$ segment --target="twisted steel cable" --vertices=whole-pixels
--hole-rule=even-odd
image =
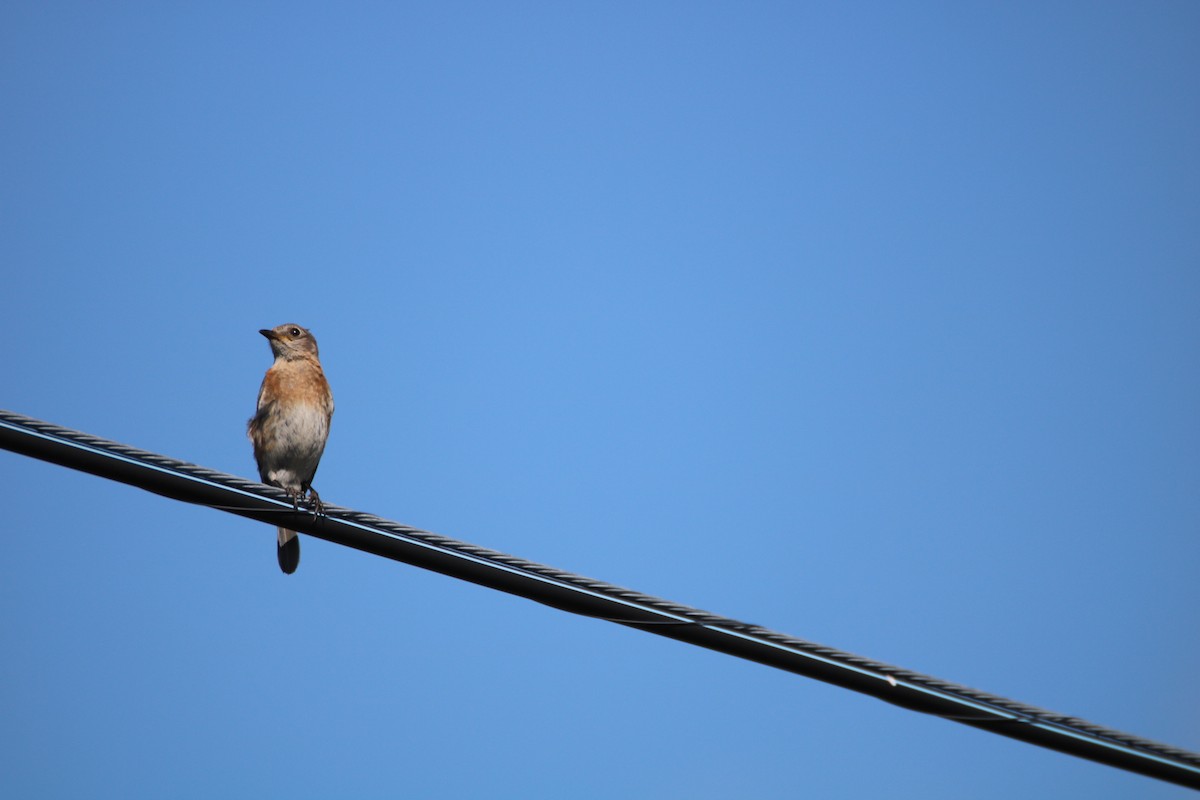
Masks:
[[[867,658],[465,542],[358,511],[326,504],[322,517],[295,508],[282,490],[221,472],[0,409],[0,448],[133,485],[165,496],[288,527],[304,533],[527,598],[574,613],[602,619],[720,651],[875,696],[887,702],[1188,787],[1200,789],[1200,754]]]

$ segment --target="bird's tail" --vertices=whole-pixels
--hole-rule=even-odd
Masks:
[[[295,572],[300,560],[300,546],[298,534],[294,531],[279,527],[278,531],[277,546],[277,557],[280,568],[286,574],[291,574]]]

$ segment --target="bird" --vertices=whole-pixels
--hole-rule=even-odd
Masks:
[[[261,480],[286,491],[295,507],[308,495],[310,507],[318,514],[324,513],[318,494],[311,485],[325,448],[334,407],[333,397],[319,359],[317,341],[310,331],[294,323],[289,323],[258,331],[268,340],[275,360],[265,374],[258,395],[255,415],[248,422],[247,429]],[[279,526],[277,540],[277,559],[284,574],[293,574],[299,565],[300,551],[298,533]]]

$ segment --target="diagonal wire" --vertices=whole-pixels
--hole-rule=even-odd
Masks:
[[[640,629],[841,686],[905,707],[1169,782],[1200,790],[1199,754],[876,661],[743,622],[658,598],[350,509],[326,505],[323,517],[295,509],[286,494],[279,489],[0,409],[0,448],[142,488],[171,498],[285,526],[316,537],[531,599],[563,610]]]

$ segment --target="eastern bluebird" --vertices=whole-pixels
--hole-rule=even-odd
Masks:
[[[314,511],[321,512],[320,498],[311,485],[326,443],[334,406],[332,394],[319,360],[317,342],[309,331],[291,323],[258,331],[268,339],[275,361],[265,374],[258,396],[256,414],[247,422],[261,481],[284,489],[296,505],[308,493]],[[298,566],[300,555],[298,533],[279,527],[276,552],[280,567],[285,574],[292,574]]]

